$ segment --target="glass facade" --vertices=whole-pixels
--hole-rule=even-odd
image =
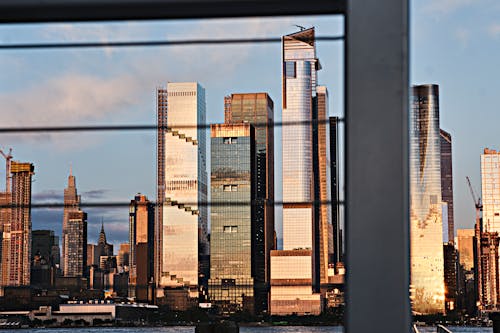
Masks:
[[[254,281],[252,274],[252,233],[254,226],[252,222],[256,212],[250,204],[255,198],[255,144],[253,127],[247,124],[223,124],[211,126],[211,199],[215,204],[211,209],[210,269],[209,292],[210,301],[217,304],[223,312],[233,312],[244,307],[248,309],[253,309]]]
[[[410,227],[411,295],[413,310],[419,313],[444,313],[444,269],[442,223],[441,186],[439,114],[438,85],[422,85],[412,87],[412,98],[410,116]]]
[[[66,227],[66,232],[64,235],[64,253],[67,255],[63,259],[65,270],[65,276],[70,277],[82,277],[84,274],[87,262],[87,214],[81,211],[70,211],[67,216]]]
[[[441,179],[442,197],[442,201],[446,203],[446,216],[443,215],[443,227],[446,226],[447,234],[445,239],[452,244],[454,243],[454,229],[453,196],[453,186],[452,163],[452,139],[451,134],[441,129],[440,132],[441,158]]]
[[[252,263],[252,275],[254,279],[255,293],[255,312],[260,313],[268,310],[268,301],[270,262],[270,251],[274,249],[274,173],[274,112],[274,103],[267,93],[240,93],[225,97],[225,123],[235,123],[247,122],[254,126],[255,130],[256,172],[255,189],[256,201],[254,207],[252,246],[253,250]]]
[[[483,221],[482,230],[488,232],[500,232],[500,152],[486,148],[481,156],[481,176],[483,212]]]
[[[163,158],[163,175],[164,192],[161,228],[160,250],[161,254],[160,275],[159,283],[161,287],[176,287],[185,286],[190,287],[192,297],[198,297],[199,273],[199,256],[208,254],[207,237],[207,204],[206,145],[205,131],[201,125],[206,124],[205,90],[197,83],[193,81],[188,83],[168,83],[166,89],[168,105],[165,117],[167,128],[163,134],[162,146]],[[163,107],[159,111],[166,111]]]

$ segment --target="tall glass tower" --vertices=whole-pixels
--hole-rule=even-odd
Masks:
[[[410,119],[410,226],[411,244],[410,248],[411,270],[411,295],[413,310],[417,312],[427,314],[444,312],[444,291],[444,264],[443,253],[442,214],[440,148],[439,108],[439,91],[437,85],[421,85],[412,87],[412,95]]]
[[[198,126],[206,124],[205,113],[205,90],[196,81],[186,83],[168,83],[166,89],[158,89],[158,117],[159,121],[158,142],[158,191],[161,213],[157,217],[159,236],[158,243],[159,257],[157,282],[159,285],[160,297],[162,288],[167,287],[177,288],[184,287],[188,288],[190,297],[198,297],[199,278],[203,278],[204,274],[199,271],[199,259],[208,253],[207,230],[207,205],[206,143],[204,127]]]

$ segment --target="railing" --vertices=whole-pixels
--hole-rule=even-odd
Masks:
[[[437,327],[437,333],[454,333],[448,329],[444,326],[440,324],[438,324]]]

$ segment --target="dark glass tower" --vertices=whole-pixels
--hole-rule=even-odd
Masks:
[[[254,205],[255,212],[253,242],[253,270],[252,275],[255,280],[255,310],[257,314],[268,310],[268,298],[270,274],[270,251],[275,249],[274,238],[274,162],[274,115],[273,111],[274,103],[267,93],[238,93],[224,98],[225,122],[235,124],[243,122],[247,122],[255,127],[256,174],[255,185],[256,205]]]
[[[257,209],[248,203],[255,201],[256,194],[255,141],[253,127],[247,123],[242,124],[229,124],[211,125],[211,194],[212,202],[216,203],[211,209],[210,266],[209,293],[210,301],[216,304],[222,313],[231,313],[241,310],[254,311],[254,274],[258,256],[255,252],[255,229],[259,227],[259,222],[256,218]]]
[[[447,222],[448,238],[448,242],[454,245],[454,221],[453,206],[453,186],[452,163],[452,139],[451,134],[441,129],[440,130],[441,161],[441,185],[442,201],[447,203],[447,221],[443,220],[443,224]]]
[[[333,231],[333,258],[329,261],[334,264],[336,264],[343,261],[342,256],[341,231],[338,202],[339,198],[339,184],[338,149],[338,117],[329,117],[330,141],[330,159],[331,189],[331,200],[332,204],[331,207]]]

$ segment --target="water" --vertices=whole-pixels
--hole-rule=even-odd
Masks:
[[[178,326],[176,327],[157,327],[139,328],[135,327],[119,328],[96,327],[86,328],[70,328],[72,329],[63,328],[17,329],[13,330],[1,329],[0,333],[61,333],[65,332],[78,333],[87,333],[91,332],[106,333],[194,333],[194,327]],[[339,326],[276,326],[272,327],[240,327],[240,332],[243,333],[326,333],[343,333],[343,328]],[[484,327],[457,327],[452,326],[448,327],[453,333],[493,333],[492,328]],[[436,327],[419,327],[420,333],[436,333]]]

